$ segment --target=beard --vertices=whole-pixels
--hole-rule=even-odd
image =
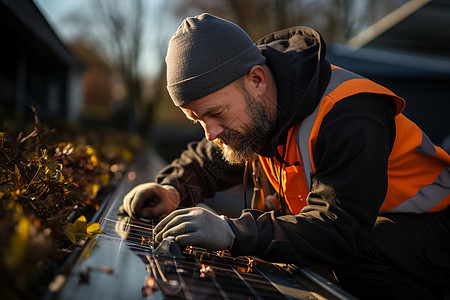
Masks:
[[[241,132],[226,128],[224,130],[213,142],[219,146],[221,150],[223,158],[231,164],[242,164],[247,161],[255,159],[257,151],[261,149],[268,142],[267,140],[272,130],[268,114],[261,100],[253,97],[245,90],[240,89],[246,101],[246,112],[250,119],[250,123],[244,127]]]

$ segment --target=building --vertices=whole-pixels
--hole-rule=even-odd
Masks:
[[[9,116],[13,115],[19,120],[27,119],[31,113],[30,106],[35,105],[41,118],[58,117],[75,120],[80,114],[82,101],[82,94],[81,75],[83,71],[83,67],[58,37],[39,10],[31,0],[0,0],[0,33],[2,40],[0,50],[0,116],[5,114]]]

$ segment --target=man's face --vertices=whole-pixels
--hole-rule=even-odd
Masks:
[[[233,164],[239,164],[253,158],[256,153],[267,143],[273,126],[272,126],[262,98],[254,97],[248,92],[243,82],[238,81],[202,98],[182,106],[181,108],[188,118],[201,124],[205,131],[205,135],[207,139],[214,142],[221,148],[224,158],[229,162]]]

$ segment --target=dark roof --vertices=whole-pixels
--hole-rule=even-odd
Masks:
[[[358,48],[369,48],[394,52],[416,54],[422,56],[433,56],[450,60],[450,0],[411,0],[350,40],[347,45]]]
[[[4,24],[12,30],[17,31],[18,34],[25,36],[33,40],[33,42],[50,51],[52,57],[56,58],[66,65],[72,67],[83,69],[82,65],[59,38],[34,3],[30,0],[0,0],[0,14],[1,20],[0,24]]]
[[[407,105],[404,111],[405,115],[418,124],[437,145],[449,137],[450,129],[449,117],[450,105],[447,94],[450,81],[450,0],[412,0],[407,3],[349,41],[348,45],[331,45],[327,52],[327,58],[331,63],[345,68],[373,80],[390,89],[400,96],[406,99]]]
[[[429,76],[450,78],[450,25],[450,0],[411,0],[350,40],[346,45],[333,45],[329,47],[328,58],[332,63],[343,66],[355,72],[374,75],[405,76],[415,76],[419,74]]]

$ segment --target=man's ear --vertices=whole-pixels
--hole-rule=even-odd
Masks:
[[[267,79],[268,79],[266,71],[263,66],[259,65],[254,65],[247,74],[247,76],[252,85],[252,87],[256,89],[258,93],[258,94],[262,95],[266,91],[267,87]]]

